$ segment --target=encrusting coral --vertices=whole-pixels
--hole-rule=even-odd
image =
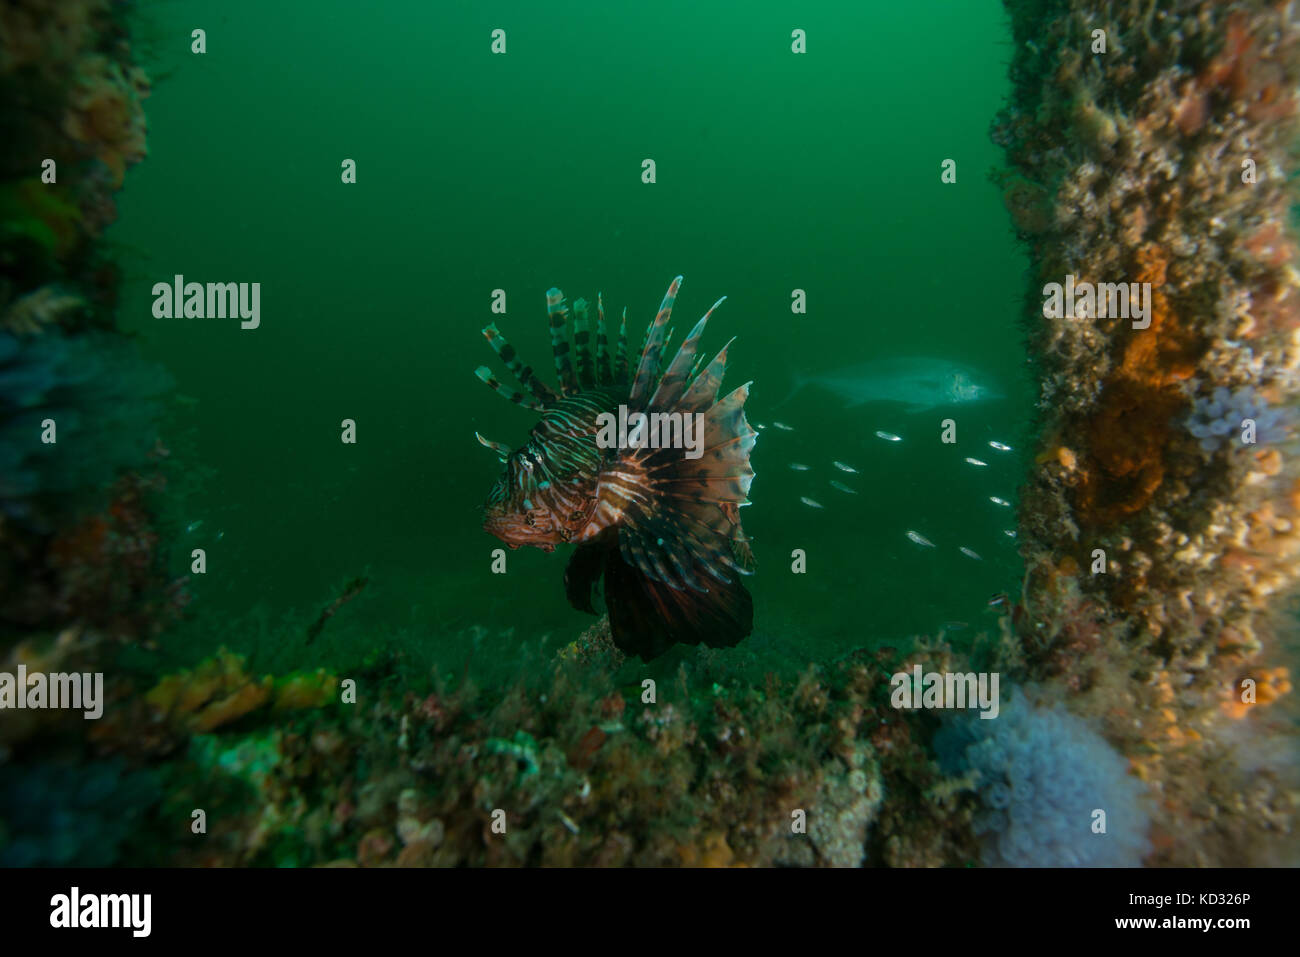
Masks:
[[[1016,630],[1026,647],[1026,678],[1070,678],[1074,710],[1095,713],[1158,796],[1152,863],[1237,863],[1212,831],[1230,818],[1241,846],[1276,846],[1280,806],[1297,804],[1294,767],[1254,774],[1248,754],[1221,748],[1222,689],[1243,675],[1265,675],[1295,626],[1278,604],[1300,576],[1300,482],[1292,424],[1300,391],[1300,284],[1290,223],[1300,64],[1300,25],[1288,4],[1259,2],[1041,3],[1007,0],[1015,38],[1013,99],[992,128],[1011,168],[998,181],[1025,181],[1050,195],[1051,223],[1026,222],[1022,186],[1009,203],[1013,222],[1035,261],[1026,324],[1041,380],[1041,450],[1022,498],[1020,538],[1029,574]],[[1066,284],[1131,283],[1147,314],[1105,308],[1048,319],[1043,308],[1048,283]],[[1233,786],[1254,796],[1256,811],[1206,805]]]

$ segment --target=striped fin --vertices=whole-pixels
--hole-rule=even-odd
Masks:
[[[628,382],[627,316],[625,307],[622,313],[617,346],[615,369],[615,381],[620,384]]]
[[[598,291],[597,308],[596,347],[596,377],[598,385],[608,385],[613,383],[613,372],[611,366],[603,305],[603,296]]]
[[[700,339],[713,312],[726,299],[722,296],[702,317],[682,344],[659,383],[649,404],[651,410],[673,409],[682,398],[689,384],[692,362],[695,357]]]
[[[753,631],[753,599],[740,581],[724,584],[714,580],[705,588],[679,588],[653,579],[627,560],[628,552],[652,564],[655,560],[634,543],[626,546],[620,529],[578,546],[565,572],[566,592],[573,607],[595,614],[591,593],[602,575],[610,630],[614,645],[626,654],[639,656],[647,662],[659,656],[676,643],[714,647],[732,647]],[[694,569],[678,562],[657,562],[664,571],[678,571],[698,584]],[[681,552],[675,549],[666,553],[670,557]]]
[[[526,398],[523,394],[500,383],[487,366],[480,366],[474,371],[478,378],[509,401],[522,407],[541,412],[545,409],[539,402]]]
[[[579,298],[574,304],[573,344],[577,378],[580,388],[593,388],[595,384],[591,346],[590,325],[588,314],[588,305],[585,299]]]
[[[739,508],[747,504],[754,473],[749,460],[757,435],[746,420],[743,409],[751,386],[747,382],[701,414],[702,438],[700,458],[687,459],[680,448],[629,450],[600,473],[589,533],[617,524],[619,531],[619,544],[624,560],[652,580],[676,589],[710,590],[703,580],[732,584],[731,571],[749,574],[753,559],[739,522]]]
[[[569,355],[570,345],[565,334],[565,324],[568,311],[563,294],[558,288],[552,287],[546,294],[552,346],[555,360],[556,369],[562,395],[571,395],[579,391]]]
[[[487,439],[476,431],[475,435],[480,444],[496,452],[501,462],[506,462],[511,452],[510,448],[502,443],[500,443]]]
[[[481,331],[488,342],[520,384],[543,406],[553,403],[557,397],[534,373],[531,367],[525,366],[519,358],[514,349],[496,327],[495,324],[490,324]]]
[[[647,339],[639,361],[634,383],[630,392],[629,405],[638,408],[644,407],[649,396],[652,382],[657,373],[665,339],[665,330],[671,316],[672,308],[682,280],[682,276],[677,276],[671,283],[665,295],[658,313],[647,334]]]
[[[703,371],[695,376],[689,388],[679,404],[683,410],[694,411],[711,406],[717,401],[717,396],[726,367],[728,349],[735,340],[734,336],[719,352]]]

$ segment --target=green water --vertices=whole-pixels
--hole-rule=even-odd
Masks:
[[[494,320],[536,369],[551,367],[543,293],[552,285],[627,312],[639,334],[674,274],[684,274],[678,335],[721,294],[704,346],[712,352],[735,335],[727,384],[754,380],[747,416],[767,426],[752,457],[757,473],[744,519],[757,556],[755,633],[744,646],[794,664],[966,622],[965,636],[992,625],[988,595],[1020,587],[1013,510],[989,502],[991,494],[1015,503],[1034,402],[1017,321],[1025,264],[988,171],[999,163],[987,126],[1006,95],[1007,30],[997,2],[761,4],[703,10],[694,4],[472,4],[315,0],[311,4],[170,3],[145,10],[161,80],[148,103],[150,158],[130,173],[111,238],[127,250],[121,319],[179,383],[165,433],[185,472],[173,521],[173,570],[186,573],[192,547],[207,550],[207,574],[192,579],[192,618],[163,643],[162,658],[187,663],[225,643],[267,670],[350,665],[383,647],[423,666],[508,670],[572,639],[593,620],[567,606],[561,585],[565,552],[511,551],[507,575],[494,575],[479,508],[499,468],[473,432],[518,446],[535,417],[494,397],[471,373],[494,359],[478,329]],[[900,354],[954,358],[983,371],[1005,400],[910,416],[887,404],[846,410],[829,394],[806,391],[775,412],[796,371],[811,373]],[[245,331],[232,319],[154,319],[151,287],[178,274],[197,282],[261,282],[261,328]],[[309,646],[302,632],[352,576],[372,582]],[[940,444],[940,418],[956,418],[958,444]],[[191,29],[207,30],[207,54],[189,52]],[[807,290],[808,314],[791,314],[791,290]],[[791,574],[791,550],[807,551],[808,573]],[[957,184],[941,183],[941,161],[957,160]],[[340,442],[342,419],[357,421],[356,445]],[[792,29],[807,31],[807,54],[791,53]],[[357,161],[357,183],[341,183],[342,160]],[[491,314],[493,289],[506,291],[506,315]],[[506,30],[506,54],[491,53],[493,29]],[[657,182],[642,183],[643,159],[656,161]],[[912,528],[937,545],[923,549],[904,536]]]

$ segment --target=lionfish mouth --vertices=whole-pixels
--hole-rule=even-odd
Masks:
[[[513,551],[525,546],[536,547],[546,552],[554,552],[556,546],[554,542],[535,540],[539,537],[535,531],[526,531],[518,524],[489,517],[484,517],[483,526],[484,530],[498,539],[508,548]]]

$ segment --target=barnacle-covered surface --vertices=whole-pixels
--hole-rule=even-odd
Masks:
[[[103,230],[116,216],[113,198],[128,167],[146,154],[143,100],[149,83],[133,62],[126,22],[130,4],[105,0],[16,0],[0,8],[0,138],[5,144],[0,166],[0,556],[0,645],[69,628],[93,627],[127,640],[153,635],[169,617],[161,612],[181,590],[164,590],[150,501],[161,495],[166,481],[155,470],[168,452],[157,440],[158,399],[170,388],[170,376],[140,357],[135,344],[115,331],[118,269],[101,241]]]
[[[1022,502],[1021,531],[1029,575],[1016,629],[1026,648],[1025,675],[1066,682],[1076,710],[1094,712],[1158,797],[1153,863],[1220,864],[1294,858],[1295,762],[1255,760],[1271,748],[1266,714],[1286,697],[1273,692],[1232,716],[1223,706],[1276,669],[1295,624],[1285,607],[1300,566],[1300,479],[1290,425],[1300,390],[1300,286],[1289,222],[1295,154],[1300,12],[1292,3],[1086,0],[1052,3],[1007,0],[1015,36],[1014,97],[992,128],[1011,168],[999,180],[1022,183],[1009,198],[1013,220],[1033,256],[1026,330],[1042,383],[1041,448]],[[1152,288],[1149,329],[1120,318],[1043,318],[1042,286],[1078,282],[1142,282]],[[1256,730],[1255,743],[1226,726],[1237,715]],[[1106,52],[1092,52],[1102,30]]]

